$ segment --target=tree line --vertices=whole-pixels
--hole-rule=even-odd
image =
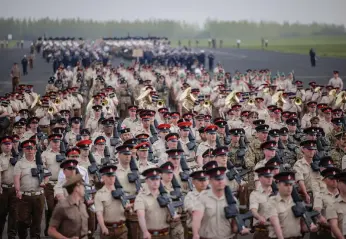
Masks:
[[[13,39],[18,39],[33,40],[40,36],[44,35],[54,37],[79,37],[96,39],[102,37],[122,37],[130,35],[135,36],[154,36],[167,37],[170,39],[191,39],[214,38],[222,39],[237,38],[244,39],[290,37],[321,35],[340,35],[345,34],[345,25],[324,24],[314,23],[310,24],[292,23],[286,22],[282,24],[275,22],[269,22],[231,21],[223,21],[207,19],[202,27],[195,24],[188,23],[184,21],[177,21],[160,19],[152,20],[144,20],[128,21],[124,20],[116,21],[99,21],[78,19],[52,19],[48,18],[38,19],[30,19],[0,18],[0,32],[3,33],[3,38],[7,38],[7,34],[12,34]]]

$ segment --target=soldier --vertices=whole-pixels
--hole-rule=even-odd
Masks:
[[[195,157],[196,153],[195,152],[196,147],[195,143],[194,145],[191,143],[194,143],[189,140],[189,133],[191,132],[190,128],[192,124],[190,123],[192,122],[181,122],[177,124],[180,129],[180,133],[179,131],[180,136],[179,141],[182,148],[184,152],[184,155],[188,164],[189,168],[192,169],[198,167],[197,162],[196,164]]]
[[[21,140],[22,142],[37,134],[38,133],[37,128],[38,130],[38,125],[39,119],[36,117],[32,117],[27,120],[27,130],[24,134],[22,139]]]
[[[340,169],[343,170],[346,168],[346,156],[345,158],[346,152],[346,136],[345,132],[339,132],[334,136],[335,138],[335,142],[334,146],[336,146],[331,150],[330,155],[335,163],[335,166]]]
[[[13,138],[9,136],[6,136],[1,139],[1,144],[0,165],[0,186],[1,184],[0,193],[0,204],[2,205],[0,211],[0,238],[2,238],[3,232],[5,227],[7,215],[8,216],[7,225],[7,237],[10,239],[16,239],[16,220],[17,212],[16,208],[17,204],[16,193],[15,191],[13,177],[15,164],[17,163],[17,159],[13,158],[11,151],[13,147]]]
[[[20,82],[21,74],[18,64],[19,63],[14,63],[11,70],[12,86],[12,92],[15,92]]]
[[[267,209],[269,209],[265,213],[265,217],[269,218],[270,222],[269,231],[269,238],[301,238],[302,236],[301,231],[307,231],[307,228],[301,228],[301,218],[295,217],[292,210],[292,206],[295,205],[291,195],[293,187],[295,180],[293,172],[283,172],[274,176],[274,178],[278,183],[278,195],[269,198]],[[313,232],[317,230],[316,224],[312,223],[309,230]]]
[[[161,175],[162,172],[160,168],[152,168],[145,170],[142,174],[145,178],[145,180],[148,190],[139,193],[135,200],[134,209],[136,211],[144,239],[156,238],[165,239],[169,239],[169,223],[167,223],[168,213],[167,209],[161,207],[157,201],[157,197],[159,196],[159,190]]]
[[[179,132],[178,121],[180,117],[180,113],[176,112],[171,112],[170,115],[171,118],[170,123],[171,126],[170,131],[172,133],[177,133]]]
[[[279,129],[283,127],[285,127],[285,125],[281,120],[281,113],[283,112],[282,109],[277,107],[278,108],[273,108],[271,111],[271,115],[270,113],[271,119],[269,121],[268,125],[269,125],[271,129]]]
[[[85,123],[85,128],[87,128],[91,133],[92,134],[98,130],[98,122],[101,117],[101,113],[102,107],[101,105],[95,105],[91,107],[94,111],[94,116],[90,117]]]
[[[315,210],[321,213],[319,219],[320,231],[318,237],[321,238],[328,238],[330,239],[334,237],[332,237],[330,228],[326,219],[326,209],[329,207],[333,207],[334,204],[339,195],[339,191],[337,187],[337,182],[335,178],[335,175],[340,173],[341,171],[331,165],[331,166],[321,171],[321,175],[323,176],[323,181],[326,185],[326,189],[325,190],[321,192],[321,195],[320,200],[315,200],[314,205],[314,210]]]
[[[245,155],[245,167],[250,170],[254,168],[257,163],[261,161],[264,157],[263,152],[261,148],[261,144],[267,141],[268,133],[269,126],[264,124],[261,125],[259,125],[255,128],[256,130],[256,134],[257,138],[250,143]],[[253,174],[249,174],[249,176],[248,181],[250,186],[250,190],[254,188],[255,184],[253,176],[255,176]]]
[[[334,146],[335,144],[336,138],[335,140],[335,135],[340,132],[343,131],[343,119],[341,118],[333,118],[331,121],[333,125],[333,127],[332,131],[328,134],[326,134],[326,137],[330,144],[330,145]]]
[[[49,222],[55,206],[57,202],[54,196],[54,186],[57,184],[59,171],[60,169],[60,164],[64,156],[59,159],[59,158],[56,156],[60,154],[60,144],[65,142],[61,142],[62,135],[58,134],[53,134],[48,136],[49,144],[49,149],[48,149],[42,153],[42,159],[43,165],[53,174],[50,178],[48,183],[44,189],[44,192],[47,204],[47,209],[45,213],[46,222],[45,235],[48,235]]]
[[[298,119],[296,118],[290,118],[286,120],[286,122],[288,130],[288,141],[291,143],[298,145],[300,143],[301,139],[301,135],[297,134],[297,129]]]
[[[209,178],[204,170],[200,170],[191,173],[190,176],[192,178],[192,182],[194,186],[194,190],[188,193],[185,198],[184,203],[184,209],[187,213],[187,222],[186,222],[188,230],[187,235],[188,233],[188,239],[192,239],[192,214],[195,202],[197,201],[200,194],[202,192],[207,189],[209,182]]]
[[[203,191],[200,195],[193,208],[193,219],[192,224],[193,238],[211,238],[216,239],[233,238],[235,235],[235,229],[238,230],[237,226],[234,225],[234,221],[226,218],[223,212],[218,209],[218,206],[222,208],[228,205],[226,200],[224,187],[226,186],[225,175],[226,167],[216,167],[211,169],[206,172],[210,179],[211,189]],[[239,229],[241,235],[249,234],[249,229],[244,227],[245,228]]]
[[[97,164],[100,165],[101,165],[107,162],[104,162],[101,160],[105,158],[104,152],[106,141],[106,140],[103,136],[99,136],[94,140],[94,144],[95,150],[93,154],[93,155],[95,159]]]
[[[122,205],[120,200],[113,198],[112,191],[116,190],[115,186],[114,186],[116,178],[115,174],[117,167],[114,165],[104,165],[100,170],[101,175],[102,173],[102,178],[105,185],[96,193],[95,198],[95,206],[97,218],[100,225],[101,231],[101,239],[112,238],[127,239],[128,230],[125,223],[126,218],[125,215],[125,210],[130,210],[132,205],[127,204],[125,209]]]
[[[326,210],[326,218],[328,221],[332,232],[334,237],[339,239],[344,238],[345,238],[345,229],[343,225],[343,219],[346,212],[346,208],[343,202],[346,200],[345,193],[346,195],[346,172],[342,172],[337,174],[333,177],[337,180],[337,186],[339,190],[340,194],[339,195],[335,200],[333,205],[328,206]]]
[[[271,167],[261,167],[255,170],[256,174],[257,173],[260,185],[255,191],[251,192],[249,200],[249,207],[254,217],[253,225],[255,232],[253,238],[256,239],[260,238],[261,239],[269,239],[268,232],[268,224],[269,226],[268,219],[265,215],[268,209],[267,207],[269,198],[272,193],[272,188],[273,176]]]
[[[335,70],[333,72],[333,78],[330,79],[328,83],[328,85],[330,85],[335,88],[343,89],[343,82],[341,78],[339,76],[339,71]]]
[[[141,114],[141,123],[142,123],[139,127],[138,125],[132,134],[136,136],[138,134],[143,133],[147,134],[151,136],[150,123],[151,125],[151,114],[147,113],[143,113],[145,114]]]
[[[80,152],[80,156],[78,160],[79,165],[85,168],[86,170],[91,165],[89,159],[90,147],[92,143],[92,141],[90,140],[81,140],[75,145],[79,148]]]
[[[206,136],[207,140],[203,142],[198,146],[196,154],[197,158],[197,162],[199,166],[201,166],[203,165],[203,161],[202,154],[208,149],[216,149],[217,146],[216,141],[216,134],[217,126],[215,125],[208,125],[204,130],[205,133],[206,131]]]
[[[325,133],[328,134],[332,131],[333,128],[331,120],[332,120],[332,116],[331,113],[332,109],[329,107],[327,107],[322,109],[323,115],[322,119],[320,116],[320,124],[319,122],[320,127],[322,127]]]
[[[135,148],[137,151],[138,168],[140,173],[141,173],[147,169],[152,167],[156,167],[156,165],[155,164],[148,161],[148,154],[150,145],[149,142],[142,142],[135,146]]]
[[[133,133],[137,127],[141,125],[139,120],[138,120],[136,112],[137,112],[138,108],[137,106],[132,105],[128,107],[128,111],[129,117],[125,118],[121,123],[122,127],[129,128],[130,128]]]
[[[158,125],[158,140],[153,143],[152,146],[153,152],[153,156],[156,158],[160,158],[162,154],[163,155],[164,155],[166,150],[166,141],[165,139],[168,134],[169,134],[170,124],[162,124]]]
[[[304,140],[300,145],[302,148],[303,158],[297,160],[292,169],[296,172],[295,178],[298,183],[301,193],[305,199],[306,203],[312,203],[313,198],[312,197],[316,198],[320,196],[319,194],[320,192],[319,180],[321,180],[319,172],[313,171],[311,165],[314,155],[316,152],[316,141],[312,140]]]
[[[176,177],[174,174],[174,166],[172,162],[168,161],[160,166],[161,172],[162,170],[162,176],[161,174],[162,179],[161,182],[165,190],[168,194],[170,194],[177,188],[174,188],[172,184],[172,180]],[[180,221],[177,215],[176,220],[171,220],[171,218],[169,219],[170,229],[170,235],[172,239],[184,239],[184,230],[181,219]],[[178,214],[180,217],[181,212],[181,208],[177,209],[176,213],[180,213]],[[178,200],[180,199],[179,197]]]
[[[45,170],[40,171],[35,163],[36,145],[35,140],[26,140],[21,143],[24,153],[23,158],[15,165],[14,172],[14,182],[17,198],[19,199],[17,203],[18,217],[18,235],[20,239],[24,239],[27,238],[27,230],[30,226],[30,237],[35,238],[40,238],[41,230],[41,224],[44,207],[45,198],[44,197],[44,192],[42,188],[48,181],[48,176]],[[34,174],[32,169],[36,169],[36,173]],[[43,177],[44,179],[40,182],[39,178]]]
[[[80,130],[82,119],[83,118],[77,117],[72,117],[71,120],[71,131],[67,132],[65,135],[65,142],[67,142],[69,147],[73,147],[77,145],[76,144],[78,140],[77,138],[80,134]]]
[[[128,109],[130,105],[133,104],[132,95],[131,91],[129,88],[128,84],[125,79],[120,81],[119,90],[119,106],[120,106],[119,110],[119,114],[120,118],[125,118],[125,113],[127,107]]]
[[[85,192],[85,184],[83,181],[83,177],[79,174],[77,174],[68,179],[66,183],[63,186],[68,193],[67,199],[62,199],[57,205],[54,210],[49,226],[48,235],[54,238],[79,238],[84,239],[88,238],[88,216],[85,204],[83,203]]]

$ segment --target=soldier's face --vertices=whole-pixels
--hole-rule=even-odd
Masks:
[[[89,149],[81,149],[80,153],[81,151],[81,157],[86,158],[84,157],[88,157],[89,153]]]
[[[208,179],[206,180],[194,180],[192,181],[195,187],[198,192],[205,190],[206,190],[209,184],[209,180]]]
[[[95,145],[96,150],[99,151],[103,151],[105,147],[105,145],[103,144],[99,144]]]
[[[56,141],[51,141],[50,144],[53,150],[55,151],[59,150],[60,146],[60,141],[54,142]]]
[[[131,118],[135,118],[136,116],[136,110],[129,110],[129,115]]]
[[[266,159],[269,159],[274,157],[276,153],[276,151],[274,150],[265,149],[264,151],[263,149],[264,154]]]
[[[236,143],[239,142],[240,136],[238,135],[231,135],[231,140],[234,145]]]
[[[182,130],[180,131],[181,137],[185,137],[183,138],[188,137],[190,131],[186,130],[188,131]]]
[[[212,134],[208,133],[206,135],[208,140],[211,141],[216,141],[216,134]]]
[[[114,185],[115,181],[115,179],[116,177],[112,175],[113,176],[108,175],[104,175],[103,174],[102,179],[105,184],[106,185],[110,185],[108,186],[113,185]]]
[[[131,133],[129,132],[127,133],[125,133],[121,135],[122,140],[125,141],[126,141],[133,138]]]
[[[293,187],[293,185],[289,183],[281,182],[279,182],[278,185],[278,187],[280,195],[284,196],[288,196],[291,195]]]
[[[337,180],[332,178],[327,177],[327,178],[324,179],[325,184],[326,182],[327,187],[329,187],[335,189],[336,189],[338,184],[337,185]]]
[[[271,186],[273,179],[273,177],[272,176],[268,177],[264,176],[260,176],[259,178],[259,182],[260,181],[262,185],[267,186]]]
[[[174,174],[172,173],[162,173],[162,181],[167,182],[167,183],[172,181]]]
[[[25,148],[24,151],[25,157],[30,160],[34,159],[35,157],[36,152],[36,148],[32,147],[30,148]]]
[[[268,136],[268,132],[259,132],[257,135],[259,139],[261,142],[265,142]]]
[[[306,148],[302,148],[302,151],[305,157],[308,158],[313,158],[314,154],[315,154],[316,150],[311,150]]]
[[[180,168],[180,157],[176,158],[173,158],[169,157],[168,160],[169,161],[172,163],[175,169]]]
[[[297,126],[295,125],[287,125],[290,132],[295,132],[297,128]]]
[[[149,178],[147,179],[146,180],[146,181],[148,185],[149,189],[153,190],[157,190],[159,188],[160,184],[160,179],[154,178]]]
[[[284,135],[280,136],[281,141],[287,141],[288,139],[288,135]]]
[[[227,155],[218,155],[220,156],[216,156],[215,159],[217,161],[218,165],[222,166],[226,166],[227,164]]]
[[[6,153],[9,153],[11,151],[12,147],[13,144],[11,143],[3,143],[1,146],[2,151]]]
[[[213,190],[218,191],[223,191],[225,187],[226,182],[225,178],[224,178],[220,180],[212,179],[210,181],[211,186]]]
[[[150,151],[144,150],[141,150],[137,151],[137,154],[139,159],[143,159],[143,160],[148,158],[148,152]]]
[[[131,155],[119,154],[119,159],[121,163],[127,165],[125,164],[129,164],[131,159]]]
[[[177,140],[176,142],[174,141],[168,141],[167,144],[168,148],[171,149],[176,149],[178,144]]]

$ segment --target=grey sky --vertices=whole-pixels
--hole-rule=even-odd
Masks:
[[[247,20],[258,21],[263,20],[276,21],[281,23],[285,21],[293,22],[310,23],[314,21],[322,23],[346,24],[346,14],[343,12],[346,8],[346,0],[236,0],[145,0],[42,0],[0,0],[1,5],[0,12],[0,17],[16,17],[20,18],[27,17],[40,18],[44,17],[59,18],[70,18],[79,17],[83,19],[106,20],[118,20],[123,19],[127,20],[160,18],[179,20],[184,20],[188,22],[202,24],[207,17],[214,18],[221,20]]]

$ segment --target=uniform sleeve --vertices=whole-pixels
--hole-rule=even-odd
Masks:
[[[256,194],[256,191],[252,191],[250,195],[249,202],[249,209],[252,210],[250,209],[254,209],[258,210],[259,208],[258,198]]]
[[[134,211],[141,210],[145,210],[145,203],[142,196],[139,194],[136,198],[134,204]]]
[[[326,211],[326,219],[328,220],[332,219],[336,219],[338,218],[337,213],[337,209],[336,211],[335,205],[330,205],[332,206],[327,206]]]
[[[192,192],[189,192],[185,198],[184,203],[184,207],[185,211],[189,211],[190,212],[192,211],[194,202],[193,202],[194,200],[193,199]]]
[[[304,180],[303,170],[300,167],[300,166],[299,162],[298,162],[294,164],[293,169],[295,172],[295,179],[297,182],[301,181],[305,181]]]
[[[200,144],[197,149],[196,156],[202,156],[202,154],[208,149],[204,149],[206,148],[201,144]]]
[[[102,194],[101,192],[97,192],[95,196],[94,204],[95,206],[95,212],[103,212],[104,210],[102,200]]]
[[[16,164],[14,168],[14,176],[20,176],[22,171],[20,165],[21,165],[20,162]]]
[[[62,202],[58,203],[53,212],[49,225],[52,227],[59,228],[60,225],[64,218],[64,210],[62,206],[61,207],[61,203]]]
[[[268,202],[268,208],[267,206],[264,214],[265,218],[269,218],[273,216],[278,216],[277,208],[276,207],[275,198],[270,198]]]
[[[200,211],[204,213],[205,209],[205,206],[203,202],[199,199],[200,200],[196,200],[194,205],[193,206],[192,211]]]
[[[60,169],[58,176],[58,181],[62,182],[65,178],[65,176],[62,169]]]

